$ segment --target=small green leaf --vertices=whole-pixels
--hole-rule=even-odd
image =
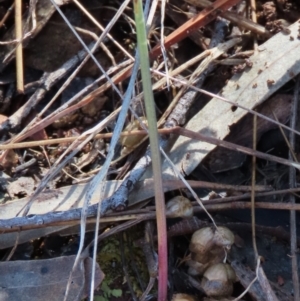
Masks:
[[[103,290],[105,292],[110,290],[109,286],[108,285],[107,281],[103,281],[101,285],[101,290]]]
[[[120,289],[113,289],[111,292],[112,296],[117,297],[121,297],[122,295],[122,290]]]

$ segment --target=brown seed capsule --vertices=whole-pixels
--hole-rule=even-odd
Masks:
[[[217,229],[213,229],[208,227],[196,231],[193,235],[191,241],[189,248],[191,252],[204,254],[204,253],[213,251],[212,248],[215,247],[220,247],[225,248],[229,250],[234,242],[234,235],[228,228],[224,227],[218,227]],[[219,253],[219,251],[216,252]]]
[[[189,248],[191,252],[204,254],[205,253],[213,246],[214,242],[214,232],[210,227],[206,227],[196,231],[192,236]]]
[[[204,274],[201,282],[201,286],[207,295],[211,297],[227,297],[231,295],[233,291],[233,282],[235,282],[236,276],[234,271],[229,264],[220,263],[210,267],[206,270]]]
[[[214,241],[217,246],[223,247],[229,250],[233,244],[234,242],[234,234],[228,228],[224,227],[218,227],[215,233],[214,237]]]
[[[173,217],[177,217],[188,218],[193,216],[193,207],[189,199],[186,198],[182,196],[177,196],[168,201],[168,203],[166,205],[166,212],[169,216]]]

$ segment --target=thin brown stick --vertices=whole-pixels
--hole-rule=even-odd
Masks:
[[[16,143],[4,144],[0,145],[0,150],[18,149],[22,148],[35,147],[48,145],[55,144],[66,143],[70,143],[76,140],[76,139],[80,140],[84,140],[86,138],[84,137],[66,137],[64,138],[60,138],[44,140],[32,141]],[[136,135],[146,136],[146,132],[144,131],[132,131],[128,132],[124,131],[125,132],[122,132],[120,137],[122,137]],[[100,134],[96,134],[94,138],[96,139],[107,138],[111,138],[113,134],[114,133],[104,133]],[[159,130],[159,132],[163,132],[163,130]]]
[[[290,159],[295,161],[296,162],[297,162],[297,158],[293,148],[291,146],[289,140],[282,127],[279,124],[279,129],[288,147],[289,151],[290,152],[292,157]],[[278,121],[278,119],[276,115],[272,109],[272,113],[273,115],[275,120]],[[292,106],[291,112],[293,112],[293,108]]]
[[[213,204],[205,205],[206,209],[209,211],[220,211],[234,209],[251,209],[251,203],[249,202],[231,202],[233,203],[217,204]],[[255,204],[255,208],[258,209],[279,210],[293,210],[300,211],[300,204],[280,203],[274,203],[256,202]],[[195,208],[194,211],[197,212],[202,212],[202,208]]]
[[[21,231],[19,228],[19,231],[17,233],[16,239],[13,247],[9,253],[6,259],[6,261],[9,261],[11,259],[15,252],[19,244],[20,232]]]
[[[245,193],[243,194],[238,196],[234,196],[219,198],[214,199],[210,200],[203,200],[204,204],[221,203],[231,202],[234,201],[238,201],[251,198],[251,194],[249,193]],[[256,198],[278,195],[283,194],[287,194],[291,193],[300,192],[300,188],[295,188],[293,189],[287,189],[275,191],[267,192],[259,192],[256,194]],[[256,188],[257,190],[257,185]]]
[[[0,22],[0,28],[2,27],[10,15],[15,5],[15,3],[13,3],[8,9],[7,11]]]
[[[255,23],[257,23],[256,6],[256,0],[251,0],[251,13],[252,21]],[[258,50],[258,44],[257,39],[258,38],[254,37],[254,50],[256,54]]]

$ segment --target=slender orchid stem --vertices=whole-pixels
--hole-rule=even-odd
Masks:
[[[150,147],[152,158],[152,163],[154,178],[154,184],[156,207],[157,226],[158,236],[158,300],[163,301],[167,300],[167,279],[168,275],[167,264],[167,241],[166,224],[165,205],[162,181],[161,162],[161,157],[159,147],[159,138],[157,128],[157,122],[152,87],[150,70],[149,55],[147,47],[147,40],[145,23],[142,4],[142,0],[133,0],[137,35],[138,49],[140,56],[142,81],[145,98],[145,105],[149,131]]]

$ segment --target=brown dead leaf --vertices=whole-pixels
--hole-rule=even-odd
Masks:
[[[41,130],[37,132],[30,136],[30,139],[34,141],[45,140],[49,139],[48,138],[48,136],[45,130],[46,129],[41,129]]]
[[[21,177],[19,178],[13,182],[9,183],[7,187],[7,190],[10,196],[19,195],[30,195],[32,194],[34,190],[35,184],[33,179],[29,177]]]

